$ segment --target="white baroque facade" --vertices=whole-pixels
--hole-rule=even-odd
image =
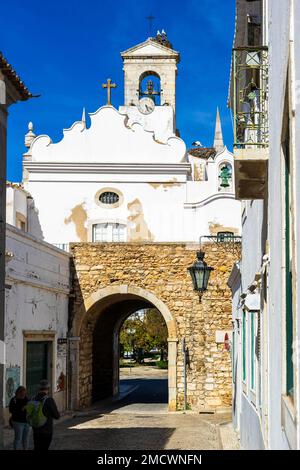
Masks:
[[[214,235],[225,230],[240,235],[240,203],[235,200],[233,157],[223,144],[218,115],[215,142],[217,148],[205,149],[198,146],[189,151],[176,130],[176,77],[179,54],[168,45],[161,44],[155,39],[148,40],[122,53],[125,78],[125,105],[116,110],[110,103],[89,114],[91,123],[87,127],[85,115],[69,129],[64,130],[63,140],[54,144],[47,135],[34,136],[31,129],[27,136],[28,149],[23,158],[23,183],[34,199],[39,212],[42,231],[47,241],[64,248],[69,242],[84,241],[115,241],[196,242],[201,235]],[[228,171],[227,185],[222,186],[221,172],[226,164]]]

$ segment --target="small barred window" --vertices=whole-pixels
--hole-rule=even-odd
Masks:
[[[117,193],[109,191],[108,191],[101,193],[99,197],[99,201],[103,204],[115,204],[119,202],[119,196]]]

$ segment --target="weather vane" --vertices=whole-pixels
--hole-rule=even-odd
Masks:
[[[152,31],[152,24],[155,18],[151,13],[150,15],[145,18],[149,21],[149,37],[151,37]]]

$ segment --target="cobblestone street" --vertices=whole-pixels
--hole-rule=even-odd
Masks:
[[[116,401],[107,401],[69,417],[64,417],[55,424],[53,441],[51,445],[51,450],[162,450],[166,449],[179,450],[211,450],[222,449],[222,440],[224,432],[220,432],[221,427],[228,433],[221,424],[230,422],[230,417],[229,413],[207,414],[199,414],[195,412],[167,412],[167,371],[159,370],[148,367],[121,370],[121,399]],[[6,448],[12,448],[12,430],[6,430]]]
[[[51,449],[72,449],[123,450],[156,450],[171,449],[175,450],[220,449],[221,445],[217,424],[222,418],[217,418],[212,415],[204,416],[193,414],[184,415],[180,413],[164,414],[123,414],[113,413],[91,416],[87,418],[74,418],[56,426],[55,435]]]

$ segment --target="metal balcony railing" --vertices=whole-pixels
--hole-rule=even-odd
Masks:
[[[69,252],[70,250],[69,243],[58,243],[60,244],[54,243],[53,245],[57,248],[58,248],[64,251]]]
[[[250,46],[248,47],[239,47],[233,49],[233,96],[234,128],[234,148],[264,148],[268,147],[269,141],[268,108],[268,48],[263,46]]]

